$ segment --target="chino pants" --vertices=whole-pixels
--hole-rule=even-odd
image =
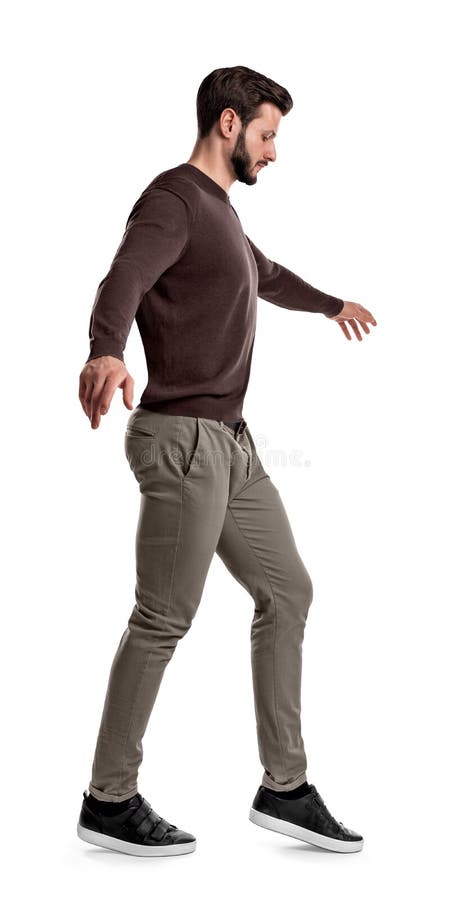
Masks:
[[[136,407],[128,419],[125,437],[125,453],[141,494],[135,545],[136,561],[135,603],[112,662],[88,790],[101,801],[122,801],[137,793],[137,776],[143,756],[142,741],[165,669],[179,641],[189,630],[199,604],[214,552],[254,600],[254,614],[251,625],[251,661],[258,750],[263,769],[262,784],[283,792],[306,782],[306,756],[301,731],[301,677],[304,628],[313,593],[311,579],[298,552],[280,493],[263,467],[248,425],[243,418],[237,431],[219,420],[155,412]]]

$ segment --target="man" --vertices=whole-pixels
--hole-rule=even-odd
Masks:
[[[189,160],[157,175],[136,201],[109,272],[100,282],[90,318],[90,354],[80,376],[80,401],[95,430],[119,387],[126,407],[133,411],[128,420],[124,450],[142,493],[136,540],[136,601],[112,663],[89,787],[85,793],[78,825],[78,836],[91,843],[137,855],[168,855],[193,852],[196,838],[163,819],[137,790],[137,774],[142,758],[142,741],[167,662],[193,622],[214,551],[256,602],[251,632],[252,671],[259,756],[265,771],[248,816],[254,823],[328,849],[350,852],[362,849],[363,837],[334,819],[314,785],[308,783],[300,720],[301,661],[304,627],[312,597],[312,582],[298,552],[280,495],[262,465],[242,409],[249,376],[255,329],[257,296],[285,308],[321,313],[338,323],[349,340],[348,323],[360,341],[359,323],[368,334],[368,323],[377,324],[368,309],[321,292],[278,263],[269,260],[245,234],[227,191],[235,179],[253,186],[261,169],[276,159],[274,139],[281,119],[294,105],[288,92],[269,78],[242,66],[214,70],[201,82],[197,97],[198,138]],[[142,336],[150,378],[137,407],[133,410],[133,381],[122,358],[134,317]]]

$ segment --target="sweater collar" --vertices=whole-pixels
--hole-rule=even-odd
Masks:
[[[216,196],[228,205],[230,204],[230,198],[228,194],[218,183],[197,167],[189,163],[181,163],[178,167],[191,176],[196,183],[203,187],[212,194]]]

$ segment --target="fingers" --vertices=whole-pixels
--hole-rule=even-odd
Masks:
[[[91,415],[98,416],[98,421],[100,421],[100,416],[106,414],[109,410],[112,398],[114,394],[117,384],[116,378],[111,375],[106,375],[101,390],[96,398],[91,400]]]
[[[377,323],[371,312],[361,305],[359,304],[355,304],[358,311],[357,319],[363,324],[363,322],[369,322],[373,325],[377,326]],[[367,333],[370,333],[368,329],[367,328]]]
[[[94,429],[100,425],[101,414],[100,410],[106,412],[109,405],[113,392],[110,391],[109,380],[107,376],[103,379],[97,378],[97,382],[93,383],[92,390],[88,404],[89,412],[89,417],[91,421],[91,427]],[[109,402],[107,399],[109,395]]]
[[[359,340],[362,340],[362,336],[358,329],[357,323],[359,323],[366,334],[370,334],[370,330],[367,323],[368,322],[376,326],[377,323],[372,314],[363,307],[358,304],[356,304],[358,312],[355,318],[349,320],[350,324]]]
[[[370,330],[367,323],[377,326],[377,323],[370,311],[365,308],[360,304],[353,303],[351,304],[346,304],[348,313],[353,313],[353,315],[347,315],[344,320],[339,323],[347,339],[351,340],[351,334],[345,324],[348,322],[357,339],[361,342],[362,336],[359,330],[358,323],[366,334],[370,334]]]
[[[83,409],[86,415],[89,415],[88,410],[86,399],[86,395],[88,384],[82,372],[79,379],[79,392],[78,396]]]
[[[345,320],[344,322],[340,322],[339,324],[344,334],[348,340],[351,340],[351,336],[346,325],[346,324]]]
[[[113,379],[107,376],[102,378],[98,371],[95,380],[92,376],[88,377],[82,373],[80,376],[79,389],[79,397],[83,410],[90,420],[92,428],[97,428],[100,422],[100,416],[108,411],[115,388]]]
[[[91,418],[91,409],[92,395],[94,387],[94,381],[90,378],[86,377],[82,374],[80,377],[80,381],[79,398],[84,411],[88,418]]]
[[[130,374],[128,373],[124,381],[121,386],[123,390],[123,401],[126,407],[131,410],[133,409],[133,400],[134,380]]]
[[[134,381],[127,371],[123,361],[117,357],[107,356],[95,357],[85,365],[80,375],[79,384],[79,398],[84,411],[90,420],[92,428],[96,428],[100,425],[101,415],[105,415],[108,411],[115,391],[119,385],[127,384],[127,401],[131,403]]]

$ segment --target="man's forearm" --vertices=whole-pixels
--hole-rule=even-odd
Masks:
[[[108,273],[99,284],[91,313],[89,326],[90,351],[86,362],[96,357],[106,355],[114,356],[123,361],[123,354],[132,322],[142,298],[142,286],[138,271],[135,266],[126,264],[116,261],[112,265]]]
[[[282,265],[267,258],[246,235],[252,251],[258,268],[258,294],[261,298],[281,307],[288,309],[322,313],[329,317],[336,315],[342,310],[344,304],[343,300],[323,292],[306,282],[299,276]]]

